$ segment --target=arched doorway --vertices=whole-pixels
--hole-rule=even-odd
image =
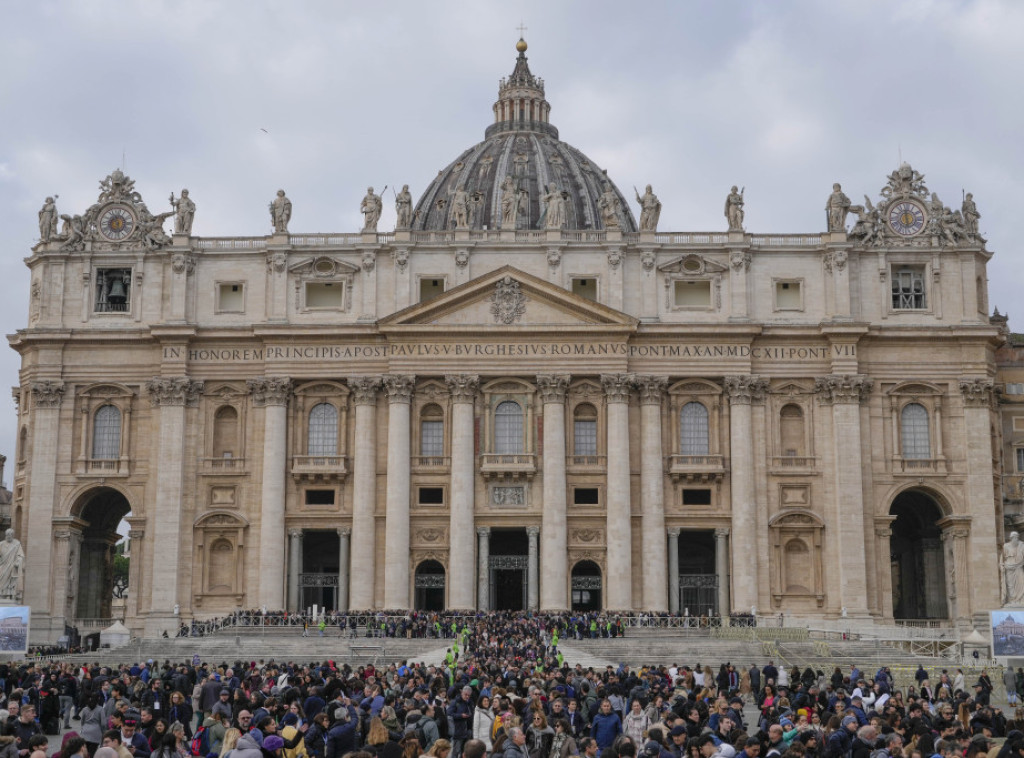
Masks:
[[[584,560],[575,564],[571,572],[572,606],[572,611],[599,611],[602,607],[602,591],[603,585],[600,567],[594,561]]]
[[[891,525],[890,550],[893,603],[893,616],[897,619],[945,619],[949,617],[944,559],[939,522],[943,516],[942,510],[933,497],[919,490],[908,490],[897,496],[890,507],[890,515],[895,517]]]
[[[77,579],[69,584],[69,590],[76,593],[70,604],[69,614],[77,619],[109,619],[114,616],[113,607],[116,602],[123,603],[128,591],[128,544],[117,528],[132,509],[124,495],[110,487],[101,487],[88,492],[80,498],[80,506],[75,509],[80,520],[85,522],[77,548],[77,562],[74,546],[70,557],[72,578],[77,567]]]
[[[427,560],[422,562],[417,566],[415,574],[415,606],[416,610],[435,611],[442,611],[445,607],[445,569],[437,560]]]

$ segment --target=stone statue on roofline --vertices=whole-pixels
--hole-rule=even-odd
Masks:
[[[740,190],[734,185],[726,199],[724,213],[727,219],[728,225],[728,231],[732,231],[743,232],[744,208],[744,191]]]
[[[269,205],[269,209],[275,233],[282,234],[288,232],[288,225],[292,211],[292,203],[287,197],[284,190],[278,190],[276,198]]]
[[[413,206],[411,193],[409,191],[409,185],[406,184],[396,196],[396,214],[397,218],[396,225],[396,229],[408,229],[411,225],[413,214]]]
[[[640,231],[647,231],[652,232],[657,231],[658,223],[662,206],[658,198],[652,191],[652,185],[646,185],[644,196],[641,196],[635,189],[636,198],[641,207],[641,214],[639,223]]]
[[[833,183],[833,190],[826,203],[825,208],[827,215],[828,232],[845,232],[846,217],[850,211],[851,205],[851,201],[842,191],[840,183]]]

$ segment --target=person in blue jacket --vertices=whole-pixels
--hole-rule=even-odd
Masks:
[[[591,735],[597,743],[599,750],[603,750],[611,745],[618,735],[622,733],[622,723],[618,716],[612,709],[611,701],[604,699],[600,705],[599,712],[593,717],[591,728]]]

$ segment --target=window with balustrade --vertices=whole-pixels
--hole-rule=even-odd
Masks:
[[[908,403],[902,409],[900,414],[901,432],[901,454],[904,459],[931,459],[930,428],[930,421],[927,409],[919,403]]]
[[[707,408],[703,403],[692,401],[685,404],[680,411],[680,454],[687,456],[705,456],[709,454],[709,416]]]
[[[218,408],[214,414],[213,431],[213,458],[232,459],[238,457],[239,452],[238,445],[239,436],[238,431],[238,411],[232,406],[226,405]]]
[[[524,453],[524,417],[522,405],[514,401],[502,401],[496,407],[494,413],[494,452],[503,455]]]
[[[112,405],[102,405],[95,413],[93,423],[92,450],[91,458],[104,460],[117,459],[120,455],[121,431],[121,414],[119,409]]]
[[[595,406],[589,403],[581,403],[574,408],[573,419],[573,456],[598,456],[598,415]]]
[[[420,415],[420,455],[424,457],[444,457],[444,412],[439,405],[432,403],[423,408]]]
[[[337,456],[338,444],[338,412],[334,405],[325,402],[314,405],[310,410],[308,418],[307,445],[307,456]]]
[[[793,403],[788,403],[780,409],[779,415],[781,448],[783,457],[801,457],[806,455],[804,411],[800,406]]]

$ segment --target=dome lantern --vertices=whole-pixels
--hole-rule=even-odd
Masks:
[[[494,124],[487,129],[486,136],[506,131],[533,131],[545,133],[557,138],[558,132],[549,122],[550,105],[544,98],[544,80],[533,75],[529,68],[526,55],[527,44],[522,36],[516,46],[518,56],[514,70],[509,77],[501,79],[499,83],[499,97],[493,106]]]

